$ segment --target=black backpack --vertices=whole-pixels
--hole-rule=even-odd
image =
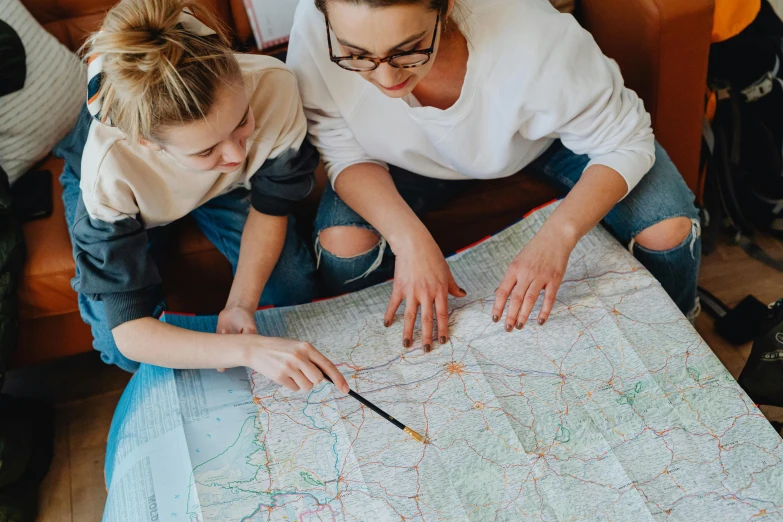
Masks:
[[[772,258],[752,241],[754,231],[764,231],[783,239],[783,23],[767,0],[763,0],[759,15],[746,29],[731,39],[711,45],[708,84],[717,101],[713,121],[705,123],[703,156],[704,188],[704,249],[707,254],[714,248],[720,232],[728,227],[738,243],[751,255],[783,272],[783,262]]]
[[[783,298],[769,308],[763,319],[761,330],[763,332],[754,342],[750,356],[737,381],[755,403],[783,407]]]

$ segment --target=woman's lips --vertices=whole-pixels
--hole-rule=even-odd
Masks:
[[[385,90],[394,91],[400,90],[401,89],[405,87],[410,79],[410,76],[409,78],[402,82],[402,83],[395,85],[391,87],[384,87]]]

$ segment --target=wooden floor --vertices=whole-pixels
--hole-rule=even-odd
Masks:
[[[74,357],[46,367],[27,368],[9,373],[5,391],[35,397],[54,397],[56,407],[54,457],[50,470],[41,488],[39,521],[51,522],[88,522],[101,520],[106,494],[103,475],[104,454],[108,432],[114,408],[131,375],[117,368],[104,365],[95,352]]]
[[[26,389],[33,394],[54,396],[57,407],[56,424],[55,456],[51,469],[41,490],[40,522],[88,522],[100,520],[106,496],[103,473],[105,443],[113,411],[129,376],[120,370],[103,365],[95,354],[89,353],[48,367],[27,369],[11,373],[8,384],[11,389]],[[704,258],[700,284],[732,307],[750,293],[766,303],[783,296],[783,275],[749,258],[737,247],[722,245],[716,252]],[[728,344],[714,333],[712,319],[704,312],[697,320],[697,329],[733,375],[738,376],[750,351],[750,345],[736,347]],[[783,245],[771,239],[761,241],[776,257],[783,258]],[[783,418],[783,409],[764,409],[769,418]]]

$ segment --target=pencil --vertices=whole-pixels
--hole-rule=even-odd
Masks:
[[[357,393],[349,389],[349,395],[357,400],[361,403],[366,406],[379,415],[389,421],[394,425],[419,442],[424,444],[428,443],[427,439],[414,430],[408,427]],[[324,373],[324,378],[333,384],[334,384],[331,378]]]

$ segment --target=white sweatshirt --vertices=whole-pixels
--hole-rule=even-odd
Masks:
[[[424,176],[443,179],[491,179],[513,175],[536,159],[558,138],[575,153],[589,155],[592,163],[609,166],[625,177],[629,192],[652,167],[655,156],[650,118],[637,94],[626,88],[617,64],[603,55],[590,34],[583,30],[572,16],[558,13],[547,0],[460,0],[468,16],[457,23],[470,44],[467,70],[459,100],[447,110],[421,106],[412,94],[402,99],[389,98],[355,72],[344,70],[329,60],[324,18],[311,0],[299,2],[291,37],[287,63],[297,74],[311,141],[321,152],[332,184],[343,169],[361,162],[394,165]]]

